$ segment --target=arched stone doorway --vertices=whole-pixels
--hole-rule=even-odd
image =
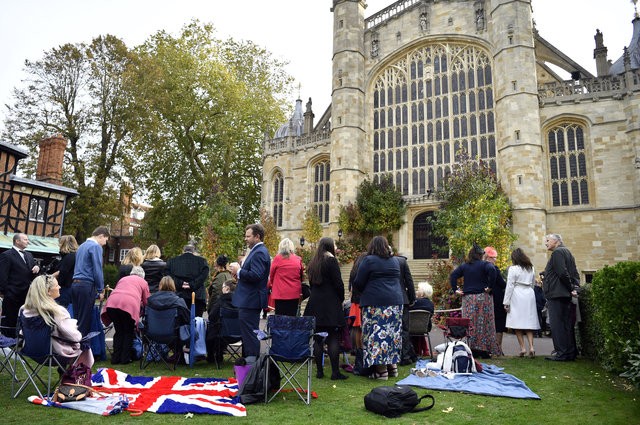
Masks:
[[[434,215],[433,210],[419,214],[414,220],[413,225],[413,259],[448,258],[448,245],[446,239],[434,236],[432,230],[432,225],[431,220]]]

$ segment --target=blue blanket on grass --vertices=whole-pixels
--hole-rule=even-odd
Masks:
[[[502,372],[503,369],[493,365],[482,364],[483,372],[475,373],[468,375],[457,375],[452,380],[440,375],[435,377],[419,377],[414,375],[410,375],[397,383],[397,385],[408,385],[437,390],[462,392],[475,394],[497,396],[527,399],[540,399],[540,397],[529,389],[524,382],[512,375]],[[421,365],[419,361],[416,367],[420,368],[427,365]]]

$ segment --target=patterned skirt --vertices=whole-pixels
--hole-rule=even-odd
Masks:
[[[471,328],[469,331],[469,346],[474,350],[484,351],[497,356],[503,355],[502,350],[498,345],[496,337],[496,332],[494,316],[494,308],[492,296],[486,293],[464,295],[462,301],[462,317],[469,318],[471,322]]]
[[[400,361],[402,342],[401,336],[402,320],[402,305],[394,305],[392,306],[367,306],[361,307],[362,321],[363,342],[364,354],[363,359],[365,367],[376,365],[381,365],[398,364]]]

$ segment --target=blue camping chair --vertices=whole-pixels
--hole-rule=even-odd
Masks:
[[[223,345],[223,347],[230,355],[231,360],[234,361],[241,357],[241,353],[242,347],[241,343],[242,339],[240,328],[240,322],[238,316],[238,310],[225,307],[221,307],[220,312],[220,336],[218,340],[218,343]],[[219,369],[221,367],[219,366],[216,358],[216,364]]]
[[[174,370],[182,357],[181,347],[177,323],[177,308],[173,308],[162,310],[157,310],[146,306],[140,330],[143,347],[142,355],[140,359],[140,370],[144,369],[147,365],[153,361],[161,361],[169,370]],[[169,347],[169,352],[173,351],[172,356],[169,356],[166,347]]]
[[[66,365],[74,362],[80,356],[70,357],[63,357],[53,352],[53,339],[70,344],[83,343],[89,341],[98,333],[90,333],[80,341],[69,341],[52,335],[54,328],[48,325],[41,316],[25,317],[21,309],[18,319],[18,338],[13,354],[13,364],[14,378],[12,382],[12,393],[14,388],[14,383],[19,382],[18,369],[20,364],[27,376],[12,397],[16,399],[30,383],[34,387],[41,399],[49,398],[52,394],[52,389],[56,388]],[[43,368],[47,368],[47,379],[42,378],[39,374]],[[46,387],[45,394],[40,390],[39,385]],[[56,368],[55,381],[52,372],[53,368]]]
[[[289,386],[305,404],[309,405],[311,398],[311,377],[314,358],[312,349],[315,326],[315,317],[301,317],[272,315],[267,318],[266,338],[268,345],[267,359],[265,371],[265,403],[269,403],[281,392]],[[281,376],[280,386],[274,393],[270,395],[266,386],[269,382],[269,369],[276,366]],[[306,368],[306,385],[301,385],[299,377]]]

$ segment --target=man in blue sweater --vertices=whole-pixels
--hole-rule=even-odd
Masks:
[[[106,244],[110,236],[108,229],[105,227],[98,227],[93,232],[91,237],[81,244],[77,251],[71,291],[74,316],[78,322],[78,328],[84,337],[90,332],[95,299],[99,297],[101,301],[104,295],[103,260],[103,248]]]

